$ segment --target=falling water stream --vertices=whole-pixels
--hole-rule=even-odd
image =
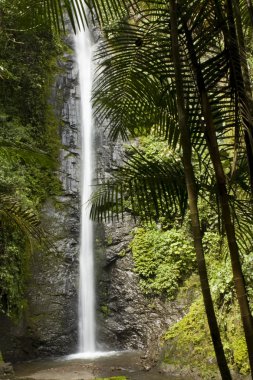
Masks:
[[[176,376],[176,377],[160,373],[160,371],[155,369],[148,372],[143,371],[139,352],[100,352],[96,350],[95,325],[95,296],[93,250],[93,228],[92,223],[89,218],[89,211],[87,206],[87,202],[90,197],[92,184],[94,156],[92,132],[93,128],[92,113],[91,103],[90,103],[92,84],[92,43],[90,34],[87,28],[78,33],[75,37],[75,46],[77,61],[79,69],[81,120],[82,150],[81,173],[81,236],[80,259],[79,302],[79,342],[78,353],[67,357],[62,358],[22,363],[16,366],[16,374],[18,379],[23,380],[31,379],[44,380],[74,380],[91,378],[94,379],[101,376],[119,376],[131,380],[179,380],[183,378]],[[183,377],[184,380],[193,378]]]
[[[93,50],[92,37],[87,27],[79,31],[75,36],[75,47],[79,75],[80,93],[81,123],[82,150],[81,161],[81,223],[80,244],[79,267],[79,311],[78,316],[79,321],[78,338],[79,338],[78,353],[73,355],[69,355],[69,359],[80,358],[93,358],[104,357],[114,355],[116,351],[102,352],[96,350],[95,299],[94,265],[93,248],[93,224],[89,217],[89,212],[88,203],[92,190],[92,184],[95,155],[93,140],[93,133],[94,128],[92,116],[91,94],[92,90],[93,69],[92,60]]]
[[[94,353],[96,349],[95,344],[95,302],[94,279],[93,239],[93,229],[92,222],[89,217],[89,210],[87,204],[90,197],[91,191],[93,171],[93,152],[94,154],[92,134],[93,126],[91,100],[92,82],[92,45],[91,36],[88,27],[78,32],[75,37],[75,45],[77,61],[79,71],[80,93],[81,119],[82,152],[81,169],[81,226],[79,268],[80,272],[79,281],[79,352],[85,354]]]

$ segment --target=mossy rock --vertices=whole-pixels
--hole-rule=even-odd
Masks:
[[[104,317],[106,318],[108,317],[110,313],[110,309],[108,305],[101,305],[100,309]]]
[[[117,377],[113,377],[99,378],[94,379],[96,380],[127,380],[127,377],[123,376],[115,376]]]
[[[200,374],[202,379],[211,379],[210,375],[217,373],[217,368],[214,350],[213,350],[202,300],[198,298],[191,306],[188,314],[169,329],[165,336],[166,348],[164,358],[164,363],[171,365],[180,365],[181,367],[190,366],[195,369]]]
[[[218,369],[214,351],[211,340],[207,321],[204,309],[203,301],[200,297],[190,307],[188,314],[168,330],[164,337],[164,357],[163,361],[165,366],[176,366],[185,367],[189,366],[198,372],[201,379],[212,379],[211,374],[218,377]],[[238,306],[232,305],[225,317],[217,310],[217,317],[219,321],[221,336],[226,357],[230,368],[236,373],[244,376],[249,373],[249,369],[246,344],[241,324]]]

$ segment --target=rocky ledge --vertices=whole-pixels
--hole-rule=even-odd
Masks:
[[[14,375],[13,367],[12,367],[11,363],[0,363],[0,380],[12,380]]]

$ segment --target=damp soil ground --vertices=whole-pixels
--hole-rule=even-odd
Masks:
[[[123,376],[127,379],[132,380],[190,380],[190,378],[167,375],[156,369],[144,370],[142,362],[141,355],[137,353],[122,353],[105,357],[101,357],[90,359],[79,359],[59,358],[48,360],[41,360],[22,363],[15,366],[15,379],[20,380],[90,380]]]

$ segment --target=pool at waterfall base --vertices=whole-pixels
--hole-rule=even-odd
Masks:
[[[81,357],[83,354],[76,354],[58,358],[20,363],[15,368],[16,379],[23,380],[100,380],[104,379],[117,380],[188,380],[193,380],[189,377],[181,377],[176,374],[170,375],[164,373],[158,369],[154,368],[146,370],[143,368],[142,355],[140,352],[130,351],[119,352],[112,351],[110,352],[98,352],[93,354],[93,357],[87,358]]]

